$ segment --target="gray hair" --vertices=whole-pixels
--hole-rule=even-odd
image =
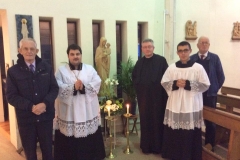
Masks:
[[[25,41],[31,41],[35,43],[35,47],[37,48],[37,44],[35,40],[32,38],[23,38],[25,39],[21,39],[19,42],[19,48],[23,47],[22,46],[22,43]]]
[[[144,39],[142,42],[142,43],[151,42],[154,47],[154,41],[152,39],[146,38],[148,39]]]

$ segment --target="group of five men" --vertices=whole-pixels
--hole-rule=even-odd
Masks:
[[[56,130],[55,134],[54,159],[59,160],[64,160],[69,159],[73,160],[86,159],[93,160],[104,159],[105,155],[103,140],[101,134],[99,109],[97,95],[102,81],[93,67],[82,63],[82,49],[77,45],[73,44],[68,47],[67,52],[69,63],[64,66],[59,67],[55,76],[51,67],[45,62],[37,56],[38,51],[36,41],[28,37],[28,39],[22,39],[19,44],[20,45],[17,64],[9,68],[7,78],[7,99],[10,104],[15,107],[20,136],[27,160],[36,160],[36,143],[39,142],[42,152],[43,160],[52,160],[52,141],[53,119],[55,116],[54,125]],[[140,147],[143,153],[152,153],[156,154],[161,153],[163,158],[180,159],[201,159],[201,128],[203,124],[202,110],[204,105],[215,108],[217,93],[224,81],[224,75],[220,60],[218,56],[208,51],[210,44],[208,37],[200,37],[197,45],[200,51],[190,57],[191,51],[191,47],[189,43],[185,41],[178,44],[177,51],[180,60],[169,67],[165,58],[153,53],[154,49],[154,43],[151,39],[147,39],[142,42],[142,50],[145,56],[138,60],[132,73],[132,77],[137,94],[137,98],[139,107],[141,132]],[[205,120],[206,129],[205,144],[210,144],[214,147],[215,135],[215,124]],[[54,104],[56,97],[56,113],[54,109]]]

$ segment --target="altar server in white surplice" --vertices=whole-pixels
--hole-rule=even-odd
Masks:
[[[94,68],[89,65],[81,63],[82,57],[82,50],[77,44],[73,44],[68,47],[67,51],[69,62],[70,63],[60,67],[59,68],[56,73],[56,77],[59,88],[59,94],[57,100],[56,111],[55,124],[55,134],[54,157],[55,160],[80,160],[84,159],[89,160],[94,160],[98,159],[100,160],[105,158],[105,153],[103,139],[101,131],[100,123],[99,104],[97,95],[99,91],[101,83],[101,80]]]
[[[206,91],[209,88],[210,84],[207,74],[204,69],[200,64],[192,62],[189,57],[191,52],[191,47],[189,43],[185,41],[178,43],[177,49],[177,53],[180,59],[181,60],[169,66],[162,78],[161,83],[167,92],[169,97],[168,98],[164,119],[164,131],[163,142],[162,157],[165,158],[181,160],[202,160],[202,149],[201,128],[204,124],[203,117],[203,107],[202,92]]]

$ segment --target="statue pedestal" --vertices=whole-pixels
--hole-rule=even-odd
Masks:
[[[195,36],[186,36],[185,39],[188,40],[195,40],[199,37]]]
[[[240,40],[240,36],[232,36],[232,40]]]

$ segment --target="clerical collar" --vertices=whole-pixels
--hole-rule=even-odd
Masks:
[[[192,67],[194,63],[193,61],[189,60],[188,60],[186,64],[184,64],[180,61],[177,61],[176,63],[176,67],[181,68],[185,68]]]
[[[82,70],[82,63],[79,64],[77,68],[77,69],[74,68],[76,67],[69,62],[69,66],[71,70],[77,70]]]

